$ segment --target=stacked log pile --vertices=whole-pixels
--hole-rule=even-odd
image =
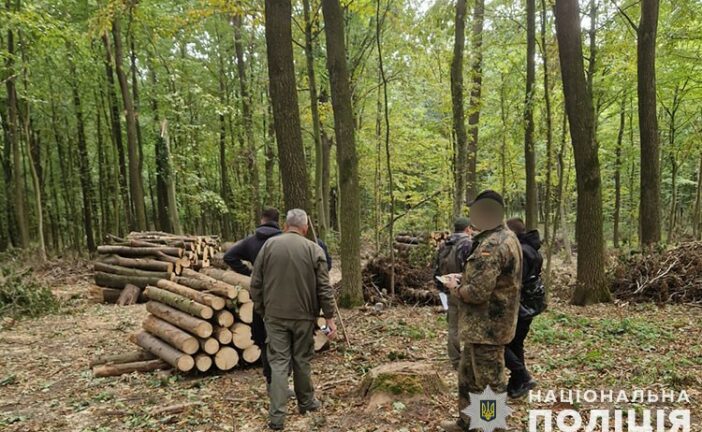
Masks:
[[[93,296],[102,302],[128,305],[144,299],[142,291],[149,285],[154,285],[160,280],[174,281],[175,277],[181,275],[184,269],[198,269],[210,267],[210,257],[219,252],[219,238],[212,236],[183,236],[154,231],[147,232],[132,232],[125,238],[108,235],[106,244],[98,247],[98,258],[94,265],[94,279],[97,286],[93,290]]]
[[[211,268],[203,268],[198,272],[185,267],[181,273],[170,278],[158,279],[155,283],[146,285],[144,295],[148,301],[145,308],[149,314],[142,324],[142,330],[130,337],[131,341],[140,347],[142,351],[97,359],[91,364],[95,376],[105,377],[134,372],[143,372],[167,368],[182,372],[217,370],[228,371],[239,365],[250,365],[259,361],[262,347],[257,345],[252,337],[253,305],[249,292],[250,278],[234,272]],[[328,339],[319,329],[315,337],[315,349],[320,350],[328,345]],[[317,325],[322,326],[326,323],[321,319]]]

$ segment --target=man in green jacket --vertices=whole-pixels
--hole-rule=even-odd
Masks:
[[[308,230],[308,218],[305,210],[293,209],[288,212],[284,228],[284,233],[268,240],[262,248],[256,260],[251,278],[250,292],[256,311],[263,317],[268,336],[267,352],[272,371],[270,390],[269,428],[282,431],[286,414],[288,371],[292,362],[294,387],[300,413],[318,410],[321,404],[315,399],[311,375],[310,361],[314,352],[313,337],[318,313],[322,310],[330,331],[329,338],[333,337],[336,330],[334,318],[334,296],[330,285],[327,264],[324,252],[319,246],[305,237]]]

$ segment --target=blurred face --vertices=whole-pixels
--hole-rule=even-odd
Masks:
[[[504,219],[504,208],[498,203],[490,199],[482,199],[470,207],[470,215],[472,224],[477,230],[482,231],[493,229],[500,225]]]

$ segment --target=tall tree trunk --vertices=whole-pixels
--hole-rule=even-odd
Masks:
[[[484,0],[475,0],[473,12],[471,39],[471,50],[472,54],[471,69],[471,77],[472,81],[468,112],[468,131],[466,189],[466,201],[470,202],[478,195],[477,168],[478,141],[479,131],[479,127],[481,104],[483,47]]]
[[[122,136],[119,104],[116,93],[112,63],[112,58],[109,39],[106,32],[102,37],[103,45],[105,49],[105,72],[107,80],[107,97],[110,111],[111,136],[113,144],[117,148],[119,167],[119,183],[126,225],[127,229],[133,226],[133,211],[130,199],[126,161]]]
[[[344,28],[343,13],[338,0],[323,0],[322,4],[325,23],[325,31],[327,43],[327,65],[329,72],[337,147],[337,162],[339,169],[339,182],[343,200],[341,204],[341,245],[342,289],[339,303],[346,308],[360,305],[364,303],[361,275],[360,250],[360,192],[358,172],[358,161],[354,131],[354,124],[349,77],[346,60],[346,48],[344,42]]]
[[[256,222],[259,218],[261,207],[256,143],[254,138],[252,106],[252,99],[246,72],[246,68],[242,38],[242,32],[243,18],[240,14],[232,18],[232,22],[234,26],[236,63],[240,87],[244,132],[245,133],[249,174],[251,184],[249,185],[252,204],[252,217]]]
[[[386,165],[388,180],[388,184],[390,203],[390,211],[388,227],[388,246],[390,250],[390,258],[391,262],[389,292],[392,297],[395,293],[395,250],[393,245],[394,241],[395,205],[394,184],[391,160],[390,141],[390,127],[389,114],[388,91],[388,81],[385,73],[382,50],[382,37],[380,11],[380,0],[377,0],[376,7],[376,43],[378,55],[378,61],[379,73],[383,90],[383,108],[385,124],[385,139]],[[461,93],[460,104],[461,118],[463,118],[463,102]],[[463,130],[465,145],[465,127],[461,122],[461,127]],[[341,190],[341,203],[346,198]],[[463,172],[465,187],[465,168]],[[463,17],[465,14],[465,4],[463,10]],[[462,76],[460,86],[462,91]],[[463,197],[462,191],[459,200]],[[463,50],[461,46],[461,59]]]
[[[7,56],[5,61],[6,73],[5,81],[7,97],[7,117],[8,125],[6,135],[8,139],[7,143],[12,151],[12,194],[15,220],[19,237],[19,246],[26,249],[29,245],[29,230],[26,206],[27,197],[26,197],[23,177],[18,118],[18,104],[16,88],[16,71],[14,70],[15,58],[14,33],[10,28],[7,32]],[[12,10],[12,4],[10,0],[6,0],[6,8],[8,12]]]
[[[268,130],[265,142],[265,169],[266,205],[270,206],[275,205],[276,188],[275,179],[275,162],[276,158],[275,145],[275,130],[272,112],[272,107],[268,99],[268,104],[267,115],[264,117],[267,119],[267,123],[263,128]]]
[[[640,209],[639,213],[641,241],[642,247],[649,247],[661,241],[661,225],[660,216],[661,212],[660,197],[660,156],[657,115],[656,75],[655,66],[657,27],[659,11],[659,0],[641,0],[641,15],[637,33],[638,33],[637,53],[638,103],[641,154],[640,181]]]
[[[625,125],[626,109],[626,95],[623,95],[620,110],[620,120],[615,151],[615,174],[614,178],[615,188],[615,205],[613,219],[613,244],[615,248],[619,248],[620,244],[620,225],[621,203],[621,171],[622,147]]]
[[[535,72],[535,54],[536,30],[535,17],[536,13],[535,0],[526,0],[526,7],[527,31],[527,46],[526,63],[527,67],[526,76],[526,89],[524,119],[525,126],[524,137],[524,146],[526,177],[526,206],[525,210],[526,218],[526,225],[529,230],[538,228],[538,195],[536,179],[536,156],[534,139],[533,98],[534,94]]]
[[[169,224],[175,234],[183,234],[183,230],[180,222],[176,197],[176,191],[175,170],[173,164],[170,147],[170,143],[168,129],[168,121],[164,119],[160,124],[160,131],[159,135],[163,146],[163,158],[165,161],[164,181],[166,185],[166,199],[168,214]]]
[[[508,134],[507,121],[507,115],[505,91],[506,85],[503,72],[501,73],[500,98],[500,117],[502,126],[501,130],[500,165],[501,189],[501,193],[505,200],[506,205],[507,203],[507,156],[507,138]]]
[[[160,127],[160,118],[158,110],[158,103],[154,94],[151,95],[151,108],[153,113],[156,136],[156,142],[154,146],[154,152],[156,167],[156,193],[158,212],[157,211],[158,229],[168,232],[172,232],[172,228],[168,217],[167,188],[165,177],[167,169],[167,163],[165,159],[165,142],[161,134]],[[152,88],[157,89],[156,73],[152,65],[149,65]]]
[[[453,218],[459,217],[464,206],[464,200],[466,189],[467,165],[468,160],[467,137],[465,125],[465,118],[463,96],[463,60],[465,40],[465,19],[467,7],[467,0],[456,0],[456,6],[454,47],[450,73],[451,77],[451,88],[453,123],[453,129],[455,137],[455,159],[454,163],[455,175],[455,184],[453,204]]]
[[[323,146],[320,134],[320,124],[318,106],[318,96],[314,63],[314,48],[313,29],[316,23],[312,19],[310,13],[310,4],[309,0],[303,0],[303,7],[305,23],[305,53],[307,70],[313,133],[313,137],[315,149],[315,204],[318,220],[317,225],[319,234],[322,239],[326,238],[327,225],[324,194],[323,179]]]
[[[142,231],[147,229],[144,199],[144,188],[139,155],[137,129],[136,116],[131,93],[127,79],[122,67],[123,55],[119,18],[117,17],[113,20],[112,27],[115,53],[114,57],[115,65],[115,69],[120,87],[125,110],[127,127],[127,143],[129,167],[129,180],[130,193],[135,215],[135,229]]]
[[[702,232],[702,152],[700,152],[699,159],[699,165],[697,175],[697,181],[696,198],[695,205],[693,213],[693,231],[695,239],[700,239]]]
[[[597,144],[594,135],[594,118],[592,99],[588,89],[584,71],[578,0],[557,0],[555,7],[556,24],[566,107],[568,117],[576,167],[576,180],[578,196],[576,237],[578,246],[577,285],[572,301],[575,305],[583,305],[612,300],[606,282],[604,264],[604,247],[601,184]]]
[[[102,122],[102,118],[100,114],[100,102],[96,92],[94,92],[95,114],[95,118],[98,159],[98,192],[97,201],[99,205],[99,225],[97,230],[98,238],[104,238],[106,233],[112,233],[116,232],[110,225],[109,215],[113,212],[109,207],[110,201],[108,191],[108,179],[109,175],[108,164],[103,138]]]
[[[69,58],[69,66],[73,79],[71,83],[71,87],[74,110],[75,110],[78,147],[80,181],[83,198],[83,215],[87,247],[90,252],[96,251],[93,228],[93,189],[85,132],[84,121],[75,65],[72,58]]]
[[[281,175],[285,180],[283,184],[285,207],[289,209],[298,208],[309,210],[308,195],[308,186],[304,150],[302,141],[292,45],[291,12],[291,0],[265,0],[266,35],[269,82],[278,150]]]
[[[550,230],[552,195],[553,152],[553,118],[551,103],[551,93],[549,72],[548,41],[547,27],[548,25],[546,0],[541,0],[541,26],[540,30],[542,53],[543,80],[545,109],[546,113],[545,119],[546,139],[546,156],[547,160],[546,175],[546,184],[544,200],[545,204],[544,231],[544,243],[549,244],[551,235]]]

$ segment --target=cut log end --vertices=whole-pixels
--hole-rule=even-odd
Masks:
[[[234,348],[230,347],[222,347],[216,354],[214,360],[216,367],[220,370],[225,371],[230,370],[237,365],[239,360],[239,356],[237,352]]]

